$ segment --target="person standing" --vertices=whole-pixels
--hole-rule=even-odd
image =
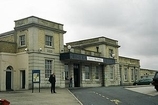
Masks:
[[[49,78],[49,82],[51,83],[51,93],[56,93],[55,90],[55,84],[56,80],[55,73],[54,73],[52,74],[51,74]]]
[[[69,87],[72,87],[72,77],[71,75],[69,83]]]

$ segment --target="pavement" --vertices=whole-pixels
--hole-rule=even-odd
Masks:
[[[0,92],[0,99],[5,99],[11,103],[8,105],[84,105],[68,90],[70,89],[64,88],[56,88],[56,93],[51,94],[50,89],[40,89],[40,91],[39,93],[39,89],[35,89],[32,93],[32,90],[24,90],[10,91],[6,91]],[[149,86],[127,86],[123,87],[125,88],[132,91],[140,93],[145,94],[152,96],[157,96],[158,94],[158,92],[153,88],[155,87],[151,86],[147,85]]]
[[[56,88],[56,93],[51,94],[50,91],[50,89],[40,89],[40,91],[39,93],[39,89],[35,89],[32,93],[32,90],[26,90],[10,91],[0,92],[0,99],[5,99],[11,103],[8,105],[82,105],[82,104],[70,91],[66,88]]]
[[[157,96],[158,94],[158,93],[154,87],[155,86],[149,85],[138,85],[136,86],[126,86],[125,88],[129,90],[143,94],[145,94],[151,96]]]

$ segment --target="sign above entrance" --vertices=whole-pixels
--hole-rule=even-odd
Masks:
[[[103,62],[103,58],[99,58],[95,57],[87,56],[87,60],[90,61]]]
[[[60,56],[60,60],[64,61],[64,59],[67,63],[67,60],[75,61],[73,60],[77,61],[75,60],[86,62],[90,61],[98,63],[98,62],[101,63],[109,65],[111,64],[115,64],[115,59],[111,58],[100,57],[96,56],[88,56],[84,54],[80,54],[69,52],[65,53],[61,53]]]

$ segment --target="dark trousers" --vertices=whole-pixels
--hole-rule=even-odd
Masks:
[[[70,82],[69,85],[69,87],[72,87],[72,82]]]
[[[55,94],[55,83],[51,83],[51,93],[54,92]]]

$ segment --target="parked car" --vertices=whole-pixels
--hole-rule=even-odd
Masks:
[[[148,85],[152,84],[152,81],[154,81],[150,78],[144,78],[139,80],[138,80],[133,83],[133,85]]]
[[[156,72],[154,78],[153,77],[153,82],[152,83],[157,91],[158,91],[158,72]]]

